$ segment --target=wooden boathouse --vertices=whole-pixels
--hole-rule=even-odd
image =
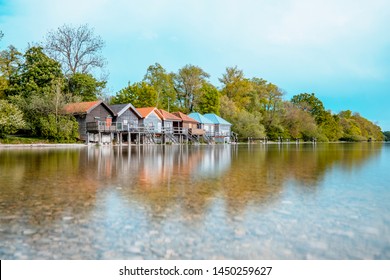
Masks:
[[[64,109],[65,113],[73,115],[76,119],[79,125],[79,139],[87,142],[110,143],[113,141],[114,133],[119,129],[113,121],[116,115],[109,105],[108,105],[102,100],[88,102],[72,103],[65,105]]]
[[[187,115],[181,112],[170,113],[164,110],[153,107],[140,108],[136,108],[131,104],[119,104],[110,106],[101,101],[84,102],[67,104],[63,110],[68,114],[72,114],[76,119],[79,125],[79,138],[87,143],[91,143],[110,144],[114,142],[121,144],[125,142],[129,144],[141,144],[194,143],[206,142],[210,144],[215,142],[230,143],[229,139],[230,127],[232,125],[216,115],[209,116],[210,119],[198,113],[194,113]]]
[[[213,137],[215,142],[226,143],[230,143],[231,141],[231,128],[232,124],[228,122],[224,119],[217,115],[213,113],[209,113],[202,115],[211,121],[214,125],[214,133]]]

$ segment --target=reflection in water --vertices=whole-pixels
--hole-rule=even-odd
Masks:
[[[369,144],[268,145],[158,146],[124,147],[87,147],[79,149],[42,149],[0,150],[0,259],[83,259],[176,258],[195,259],[224,258],[284,259],[293,258],[390,258],[390,242],[389,237],[376,240],[385,233],[390,236],[390,209],[386,202],[390,195],[385,180],[388,160],[382,159],[390,153],[388,145]]]

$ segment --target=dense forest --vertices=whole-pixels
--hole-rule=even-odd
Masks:
[[[219,79],[218,87],[210,82],[210,75],[200,67],[188,64],[175,72],[168,72],[164,67],[157,63],[148,67],[142,81],[130,83],[111,97],[106,91],[107,76],[102,75],[106,61],[100,54],[105,42],[86,25],[75,27],[65,25],[48,33],[43,43],[30,45],[23,54],[12,45],[0,50],[0,139],[16,133],[62,142],[76,141],[78,125],[74,118],[63,113],[63,108],[66,103],[104,99],[112,104],[131,103],[136,107],[146,107],[153,106],[170,111],[215,113],[232,123],[232,130],[242,138],[249,137],[275,139],[295,139],[325,141],[380,141],[389,136],[389,132],[382,133],[380,127],[360,115],[349,110],[342,111],[336,114],[327,109],[314,93],[299,93],[286,101],[284,91],[276,85],[259,77],[248,78],[238,67],[228,67]],[[5,35],[0,32],[0,39]],[[99,71],[101,75],[97,78]]]

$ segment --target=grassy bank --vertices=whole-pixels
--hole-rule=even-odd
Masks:
[[[61,142],[51,141],[47,139],[37,137],[23,136],[22,136],[9,135],[4,138],[0,138],[0,144],[55,144],[62,143],[77,144],[77,142]]]

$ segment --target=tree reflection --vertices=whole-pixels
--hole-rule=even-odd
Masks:
[[[225,145],[203,146],[177,146],[105,147],[90,147],[83,149],[0,150],[0,188],[1,192],[0,205],[2,216],[16,217],[25,223],[40,224],[49,223],[66,215],[87,214],[96,206],[97,192],[106,189],[113,189],[120,192],[121,196],[130,203],[143,203],[155,218],[163,217],[174,208],[186,215],[202,217],[216,199],[223,199],[227,213],[234,215],[242,211],[249,205],[254,204],[266,207],[279,199],[287,182],[293,181],[295,186],[312,192],[316,190],[327,171],[335,166],[352,172],[364,164],[368,159],[376,156],[380,151],[381,145],[367,144],[269,145],[248,145],[231,146]]]
[[[193,147],[182,146],[166,147],[136,147],[130,150],[131,160],[127,159],[118,162],[129,162],[129,168],[121,168],[125,172],[120,175],[128,179],[122,190],[123,196],[131,201],[137,200],[149,206],[152,212],[161,217],[162,213],[174,205],[180,205],[181,212],[202,216],[214,199],[223,198],[228,212],[233,214],[243,210],[251,203],[266,206],[276,201],[283,192],[286,182],[295,181],[295,185],[307,191],[316,191],[327,171],[336,164],[345,169],[351,169],[358,168],[368,159],[378,154],[380,148],[367,147],[366,144],[323,144],[309,145],[268,145]]]
[[[78,215],[89,212],[93,206],[96,198],[96,193],[98,182],[91,174],[85,171],[85,162],[83,156],[83,150],[75,149],[32,149],[30,150],[23,149],[19,150],[0,150],[0,189],[1,193],[0,204],[1,216],[15,217],[19,223],[35,225],[41,225],[49,223],[62,218],[65,214],[69,216]],[[2,218],[3,222],[9,220]],[[14,222],[12,218],[8,222]]]

